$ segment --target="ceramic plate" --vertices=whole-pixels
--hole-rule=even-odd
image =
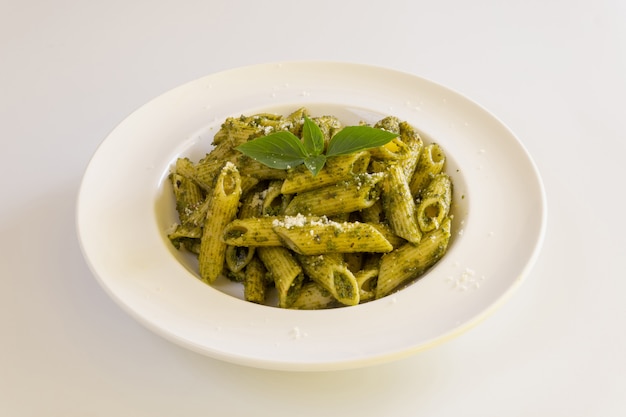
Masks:
[[[81,185],[77,208],[77,226],[83,253],[97,280],[114,300],[141,323],[171,341],[214,358],[248,366],[281,370],[333,370],[366,366],[397,359],[435,345],[467,330],[494,311],[521,283],[537,255],[545,231],[546,211],[544,192],[538,171],[524,147],[511,131],[489,112],[465,97],[445,87],[410,74],[383,68],[345,63],[297,62],[251,66],[213,74],[173,89],[144,105],[119,124],[103,142],[88,165]],[[439,143],[448,157],[448,170],[455,184],[453,236],[446,256],[420,280],[393,295],[358,306],[319,311],[292,311],[245,302],[237,291],[226,284],[214,288],[201,282],[187,260],[168,243],[166,234],[176,219],[173,198],[166,178],[175,159],[184,155],[196,161],[211,149],[212,138],[226,117],[262,112],[287,113],[305,105],[313,115],[334,114],[346,124],[375,121],[392,114],[415,125],[426,141]]]

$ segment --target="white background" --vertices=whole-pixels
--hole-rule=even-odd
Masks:
[[[0,416],[318,416],[322,415],[399,416],[626,416],[626,230],[623,212],[626,144],[626,3],[619,0],[565,1],[361,1],[319,0],[314,2],[205,0],[201,1],[72,1],[0,0]],[[292,373],[251,369],[214,360],[183,349],[155,335],[126,315],[102,290],[89,271],[79,249],[74,221],[79,181],[98,145],[125,116],[160,93],[207,74],[250,64],[287,60],[333,60],[379,65],[416,74],[455,89],[490,110],[515,132],[536,162],[544,180],[549,206],[547,233],[541,254],[523,286],[501,309],[477,327],[447,343],[399,361],[363,369],[322,373]]]

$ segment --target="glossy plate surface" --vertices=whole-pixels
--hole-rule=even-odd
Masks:
[[[333,370],[366,366],[396,359],[433,346],[467,330],[496,309],[524,279],[537,255],[545,232],[546,208],[543,186],[533,161],[513,133],[485,109],[454,91],[413,75],[383,68],[343,63],[315,62],[290,62],[251,66],[210,75],[174,89],[147,103],[121,122],[103,142],[91,160],[82,181],[77,208],[77,227],[83,253],[96,278],[109,295],[127,312],[155,332],[176,343],[215,358],[244,365],[279,370]],[[210,150],[212,138],[226,117],[265,111],[286,114],[303,105],[309,108],[312,115],[333,114],[349,125],[364,120],[372,123],[389,114],[414,124],[427,142],[439,142],[449,159],[448,169],[454,181],[454,210],[453,237],[447,255],[418,282],[391,296],[359,306],[320,311],[291,311],[244,302],[229,284],[213,288],[197,280],[192,263],[170,246],[165,234],[176,220],[171,193],[166,178],[172,163],[181,155],[197,160]]]

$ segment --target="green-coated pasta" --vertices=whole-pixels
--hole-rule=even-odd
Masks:
[[[421,276],[443,256],[447,249],[450,237],[450,219],[448,218],[442,223],[441,227],[425,235],[418,244],[408,243],[390,253],[383,255],[381,259],[376,291],[376,298],[381,298],[399,289],[405,284]]]
[[[294,215],[301,214],[308,215],[329,216],[356,211],[372,206],[379,197],[379,191],[376,185],[385,177],[379,173],[370,174],[364,173],[358,174],[349,180],[339,182],[329,186],[305,192],[295,195],[291,200],[284,212],[287,215]]]
[[[422,232],[428,232],[437,228],[441,225],[445,218],[447,218],[450,210],[452,200],[452,183],[449,176],[443,172],[434,176],[426,188],[422,191],[420,201],[417,208],[417,215],[418,223]]]
[[[177,158],[169,176],[179,221],[167,234],[175,248],[197,255],[200,279],[210,285],[221,276],[243,285],[244,300],[260,304],[272,304],[281,308],[304,309],[321,309],[355,305],[376,300],[402,288],[420,277],[444,255],[451,239],[452,179],[444,172],[446,157],[439,144],[424,144],[417,130],[410,123],[391,116],[383,118],[372,126],[400,135],[384,145],[328,158],[323,169],[314,176],[304,164],[287,169],[271,168],[239,152],[236,147],[253,139],[280,131],[288,131],[302,139],[306,116],[319,127],[326,148],[335,134],[345,127],[333,115],[313,116],[302,106],[286,116],[264,113],[227,118],[215,135],[212,150],[196,163],[187,158]]]
[[[383,209],[388,222],[395,234],[411,242],[416,243],[420,241],[422,235],[417,222],[416,213],[416,206],[411,194],[402,166],[399,164],[389,164],[386,169],[386,175],[383,184],[383,191],[382,195]]]
[[[413,197],[418,197],[421,192],[426,187],[433,177],[443,171],[446,159],[445,154],[438,144],[431,144],[424,147],[420,155],[413,175],[409,181],[410,190]]]
[[[237,169],[232,163],[227,163],[220,172],[213,190],[201,240],[199,256],[199,270],[202,280],[208,283],[214,282],[223,270],[225,260],[226,244],[219,238],[225,226],[235,218],[241,194],[241,180]]]
[[[337,301],[345,305],[355,305],[359,303],[360,299],[360,291],[354,274],[349,270],[339,254],[335,253],[315,256],[307,255],[296,255],[306,275],[314,281],[330,292]]]

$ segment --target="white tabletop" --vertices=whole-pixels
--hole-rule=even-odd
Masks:
[[[0,415],[15,416],[201,416],[212,415],[305,416],[333,415],[387,416],[626,416],[626,276],[621,258],[626,254],[623,181],[626,131],[626,5],[620,0],[500,2],[427,1],[318,1],[306,7],[291,1],[147,1],[57,2],[4,0],[0,6],[0,140],[2,199],[0,206]],[[191,352],[152,333],[122,311],[95,281],[80,251],[75,226],[75,204],[81,178],[98,145],[125,116],[160,93],[207,74],[251,64],[292,60],[327,60],[371,64],[409,72],[453,88],[490,110],[516,133],[537,164],[544,182],[549,210],[544,246],[526,281],[504,306],[475,328],[443,344],[401,360],[367,368],[328,372],[291,372],[260,370],[226,363]]]

